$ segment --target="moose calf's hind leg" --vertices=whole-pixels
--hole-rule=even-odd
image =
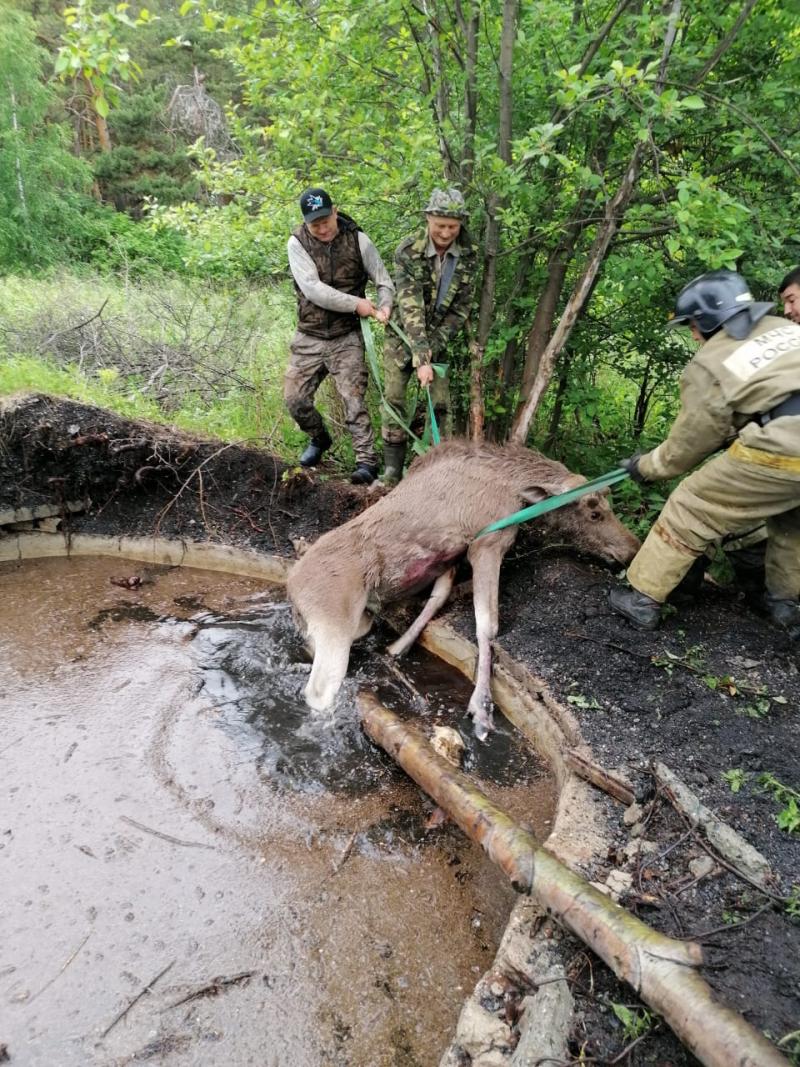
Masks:
[[[436,580],[426,603],[422,611],[405,633],[389,646],[387,652],[393,656],[401,656],[411,647],[427,624],[446,602],[452,589],[455,573],[455,568],[451,568]]]
[[[492,657],[491,642],[498,630],[498,595],[500,565],[506,546],[502,542],[482,545],[478,541],[467,554],[473,569],[473,596],[478,647],[478,657],[475,688],[468,706],[468,711],[473,719],[475,736],[480,740],[485,740],[494,727],[491,692],[491,671]]]
[[[478,632],[478,661],[476,673],[476,684],[468,706],[468,711],[473,720],[473,731],[478,740],[484,741],[494,729],[494,725],[490,684],[491,672],[491,648],[490,639],[486,631],[482,632],[479,625]]]

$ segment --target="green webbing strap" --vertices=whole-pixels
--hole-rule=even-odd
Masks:
[[[438,445],[441,439],[439,430],[431,397],[429,385],[425,387],[432,439],[434,445]],[[413,353],[413,348],[410,340],[404,331],[390,318],[388,324],[409,351]],[[442,378],[446,376],[447,370],[447,366],[443,364],[431,363],[431,366],[435,374]]]
[[[397,423],[411,438],[414,451],[422,455],[430,446],[426,438],[419,438],[387,400],[383,392],[372,330],[368,317],[360,318],[360,322],[368,363],[380,397],[381,407],[393,421]],[[425,386],[429,414],[431,437],[434,445],[438,445],[441,439],[430,393],[430,388]],[[411,349],[411,344],[406,334],[390,319],[388,325],[392,327],[404,345]],[[441,377],[447,374],[447,365],[431,363],[434,373]]]
[[[409,351],[413,351],[412,345],[409,338],[401,328],[390,317],[388,324],[388,326],[392,329]]]
[[[427,400],[433,444],[437,446],[440,442],[440,436],[429,385],[425,387]]]
[[[380,397],[380,405],[390,418],[398,424],[409,436],[413,440],[413,449],[419,453],[427,452],[427,447],[424,443],[414,432],[386,399],[383,392],[374,341],[371,326],[367,318],[361,317],[360,323],[366,351],[367,361]]]
[[[555,510],[570,503],[584,495],[601,489],[621,481],[629,476],[629,472],[621,467],[564,493],[547,498],[529,507],[512,514],[487,526],[476,535],[475,539],[510,526],[522,523],[550,511]]]

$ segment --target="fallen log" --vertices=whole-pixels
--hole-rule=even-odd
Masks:
[[[408,774],[506,874],[517,891],[532,894],[546,910],[587,945],[652,1008],[661,1015],[689,1050],[708,1067],[789,1067],[787,1061],[768,1040],[735,1011],[720,1004],[695,968],[702,964],[702,950],[697,943],[677,941],[654,931],[557,860],[472,784],[468,777],[437,756],[422,733],[401,721],[370,693],[362,690],[357,699],[364,731],[402,767]]]

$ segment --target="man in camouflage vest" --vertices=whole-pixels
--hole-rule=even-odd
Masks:
[[[368,377],[359,318],[372,317],[384,325],[391,315],[394,285],[373,243],[346,214],[337,210],[326,190],[311,187],[302,194],[299,205],[305,222],[294,231],[288,242],[288,257],[298,302],[298,327],[291,344],[291,354],[284,381],[284,399],[290,414],[311,439],[300,459],[301,466],[316,467],[332,442],[321,415],[314,406],[314,396],[320,384],[330,373],[343,403],[346,423],[353,441],[357,464],[350,480],[355,484],[370,484],[377,476],[378,464],[373,431],[365,401]],[[378,308],[365,296],[368,279],[377,286]]]
[[[414,370],[419,386],[430,389],[437,422],[446,430],[450,409],[449,379],[435,375],[432,364],[445,358],[448,344],[464,326],[469,314],[474,292],[477,254],[463,225],[466,214],[464,198],[457,189],[434,189],[425,210],[426,227],[402,241],[395,253],[395,278],[398,323],[409,342],[410,348],[391,331],[386,332],[384,343],[385,398],[405,422],[406,387]],[[384,411],[382,418],[382,433],[384,453],[384,483],[393,484],[402,477],[406,446],[406,431]]]
[[[660,607],[707,546],[722,536],[744,532],[765,519],[768,536],[765,560],[765,593],[763,604],[772,620],[786,628],[795,640],[800,632],[800,326],[768,314],[773,305],[754,301],[744,277],[721,269],[696,278],[680,292],[671,325],[688,326],[702,346],[687,365],[681,379],[681,408],[666,440],[653,451],[621,461],[636,481],[652,481],[680,475],[731,441],[730,446],[683,480],[671,495],[627,573],[630,588],[616,587],[610,593],[611,607],[641,629],[652,630],[660,624]]]

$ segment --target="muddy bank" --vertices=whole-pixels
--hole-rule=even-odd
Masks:
[[[0,400],[0,524],[12,521],[15,508],[34,510],[39,525],[51,517],[62,530],[110,535],[218,542],[293,557],[292,541],[298,537],[315,538],[323,531],[352,517],[372,499],[369,490],[331,480],[323,468],[319,474],[288,466],[266,451],[197,438],[159,425],[122,418],[106,411],[66,400],[37,395]],[[70,515],[79,508],[80,519]]]
[[[657,634],[641,635],[608,613],[605,596],[612,577],[606,570],[543,549],[533,529],[524,532],[502,572],[500,604],[502,632],[496,645],[553,703],[568,712],[594,759],[608,769],[617,768],[641,794],[642,808],[631,810],[595,790],[590,821],[607,826],[609,837],[600,851],[572,850],[582,874],[615,889],[623,904],[657,929],[703,941],[708,965],[703,975],[723,1000],[792,1054],[800,1018],[800,958],[796,899],[800,853],[789,791],[800,787],[796,723],[800,698],[797,653],[782,633],[750,613],[733,591],[706,587],[696,602],[683,605]],[[230,542],[289,557],[296,537],[312,537],[351,516],[375,498],[368,491],[330,480],[324,468],[315,475],[287,470],[267,455],[193,440],[188,457],[181,458],[185,441],[159,469],[137,476],[176,437],[87,408],[40,398],[4,413],[0,419],[0,501],[9,508],[33,501],[56,511],[51,521],[69,536],[89,532],[173,535],[187,542]],[[696,1061],[658,1021],[643,1015],[632,991],[619,985],[591,954],[569,938],[557,938],[566,979],[577,1007],[567,1054],[610,1062],[629,1048],[625,1062],[691,1065]],[[679,813],[654,765],[659,760],[679,775],[711,813],[762,854],[770,871],[769,881],[755,885],[736,872],[737,862],[710,845],[707,830],[691,826],[697,815]],[[475,636],[469,601],[453,604],[444,621],[469,640]],[[150,435],[133,462],[110,442],[134,441]],[[89,495],[92,502],[82,514],[67,514],[64,503]],[[488,999],[486,1011],[500,1019],[504,1008]],[[19,516],[34,527],[48,520]],[[641,1021],[637,1032],[625,1010]]]

